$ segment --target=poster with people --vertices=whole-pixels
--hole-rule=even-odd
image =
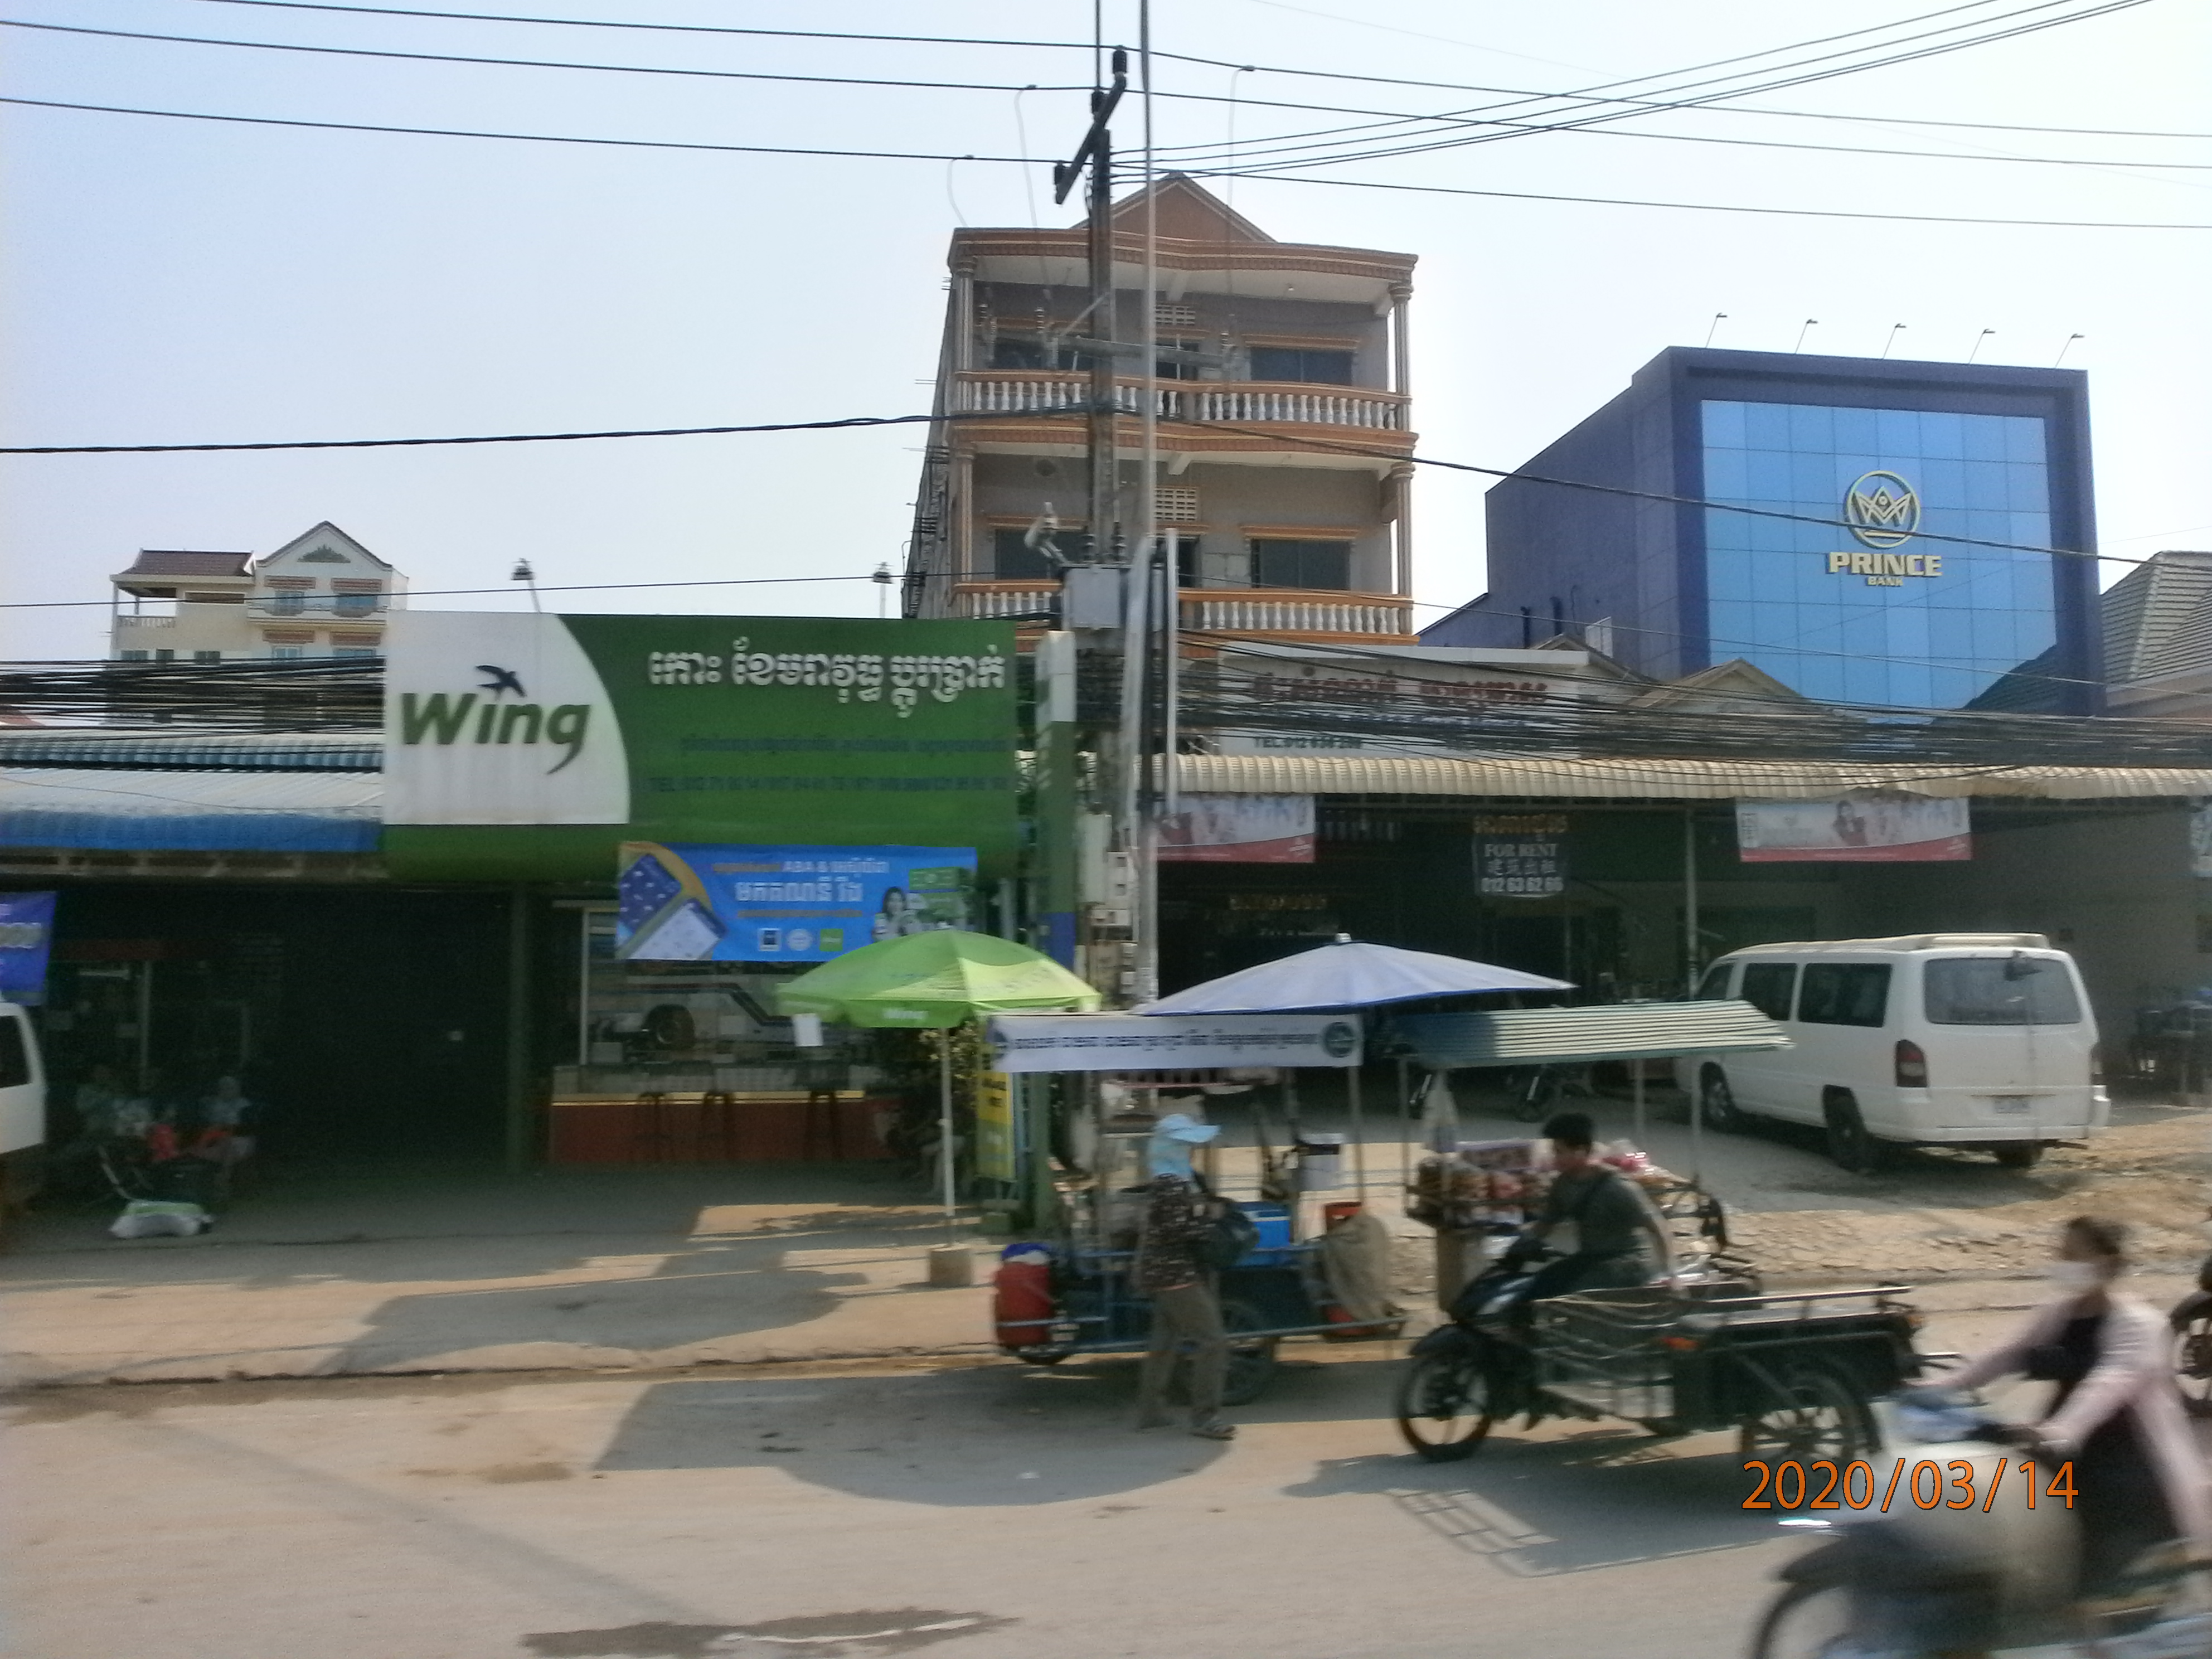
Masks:
[[[708,845],[628,842],[620,849],[615,953],[623,960],[822,963],[872,943],[937,929],[975,930],[981,921],[975,893],[976,853],[969,848]]]
[[[1784,801],[1739,801],[1736,810],[1740,856],[1743,862],[1822,861],[1964,861],[1971,860],[1970,804],[1966,798],[1934,798],[1896,791],[1870,791],[1839,798]]]

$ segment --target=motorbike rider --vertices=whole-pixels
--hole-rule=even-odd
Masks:
[[[2127,1266],[2125,1224],[2085,1214],[2063,1224],[2050,1272],[2059,1292],[2006,1341],[1930,1387],[1962,1390],[2015,1374],[2055,1384],[2048,1411],[2021,1437],[2048,1470],[2070,1461],[2081,1548],[2077,1593],[2092,1597],[2108,1592],[2143,1551],[2180,1538],[2201,1553],[2212,1537],[2212,1502],[2172,1373],[2167,1320],[2148,1304],[2112,1288]]]
[[[1574,1250],[1535,1273],[1523,1298],[1523,1304],[1577,1291],[1629,1288],[1648,1285],[1675,1271],[1673,1241],[1662,1218],[1642,1189],[1620,1171],[1595,1159],[1594,1120],[1585,1112],[1564,1112],[1547,1120],[1541,1133],[1551,1144],[1553,1178],[1541,1215],[1508,1253],[1508,1259],[1526,1259],[1564,1223],[1572,1223],[1577,1231]]]

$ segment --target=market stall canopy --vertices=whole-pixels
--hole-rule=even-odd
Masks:
[[[1783,1028],[1747,1002],[1715,1000],[1403,1016],[1389,1023],[1377,1052],[1402,1054],[1434,1071],[1533,1065],[1557,1065],[1778,1049],[1793,1046]]]
[[[989,935],[946,929],[908,935],[862,947],[814,969],[780,987],[775,998],[779,1012],[786,1015],[808,1015],[866,1028],[945,1029],[979,1015],[1008,1012],[1095,1009],[1099,999],[1094,988],[1048,957],[1021,944]]]
[[[1450,957],[1351,940],[1343,935],[1334,943],[1215,979],[1146,1005],[1134,1012],[1146,1016],[1339,1010],[1479,993],[1565,990],[1574,988],[1571,982]]]

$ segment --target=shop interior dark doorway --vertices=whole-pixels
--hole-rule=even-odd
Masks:
[[[501,894],[114,884],[64,890],[56,924],[56,957],[45,1023],[52,1072],[65,1091],[101,1063],[172,1099],[197,1100],[224,1073],[236,1074],[261,1109],[263,1149],[273,1157],[374,1161],[492,1158],[501,1154],[506,1048],[507,901]]]

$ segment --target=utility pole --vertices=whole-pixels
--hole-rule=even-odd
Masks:
[[[1112,167],[1111,118],[1127,88],[1127,54],[1118,47],[1112,55],[1112,84],[1091,91],[1092,121],[1073,158],[1054,167],[1054,202],[1064,203],[1078,181],[1088,178],[1087,260],[1090,301],[1078,331],[1090,337],[1076,343],[1105,347],[1089,352],[1088,459],[1090,490],[1087,526],[1091,561],[1103,563],[1114,558],[1116,511],[1115,299],[1113,285]]]

